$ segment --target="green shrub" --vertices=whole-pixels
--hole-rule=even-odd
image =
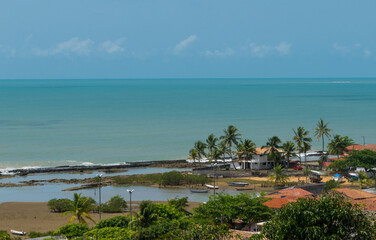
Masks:
[[[85,232],[89,231],[89,229],[87,225],[80,224],[76,223],[71,223],[73,224],[68,224],[58,228],[53,234],[54,236],[63,235],[67,237],[69,239],[76,237],[78,237],[83,236]]]
[[[123,198],[118,195],[117,195],[113,197],[108,201],[108,202],[102,205],[102,210],[103,212],[112,213],[116,213],[123,212],[121,211],[127,207],[126,201]]]
[[[115,216],[117,217],[108,218],[100,221],[96,224],[94,228],[99,229],[107,227],[116,227],[125,228],[128,226],[129,222],[129,218],[124,216]]]
[[[160,184],[165,186],[168,185],[176,186],[177,185],[181,185],[183,181],[184,178],[182,173],[177,171],[170,171],[172,172],[168,172],[164,173],[161,175]]]
[[[10,234],[3,230],[0,230],[0,240],[11,240]]]
[[[143,228],[139,231],[136,233],[138,234],[137,239],[141,240],[158,239],[159,239],[164,235],[170,232],[171,232],[177,228],[176,225],[170,222],[163,222],[165,223],[161,223],[153,225],[147,228]]]
[[[46,233],[36,232],[32,232],[34,231],[30,232],[29,231],[28,236],[31,238],[36,238],[40,237],[49,236],[53,235],[53,231],[45,232]]]
[[[98,234],[98,240],[124,240],[132,238],[132,236],[136,233],[128,229],[116,227],[106,227],[104,228],[98,229],[94,229],[85,233],[84,236],[87,239],[95,239],[97,234]]]
[[[324,191],[326,192],[332,189],[334,189],[340,187],[340,183],[339,182],[334,180],[334,179],[327,181],[324,186]]]
[[[55,198],[48,201],[48,206],[50,210],[50,211],[55,212],[65,212],[70,210],[71,209],[72,201],[68,199],[57,199]]]

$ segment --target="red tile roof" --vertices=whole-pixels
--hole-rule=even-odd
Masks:
[[[376,211],[376,197],[372,198],[371,198],[356,200],[351,200],[352,205],[353,204],[357,204],[361,206],[359,207],[364,210],[375,211]]]
[[[267,206],[271,208],[280,208],[287,204],[287,203],[291,202],[295,202],[299,199],[297,198],[275,198],[273,199],[263,203],[263,205]]]
[[[294,197],[299,198],[309,196],[313,196],[313,194],[312,193],[305,190],[301,188],[294,188],[292,189],[285,189],[279,190],[268,195],[267,196],[267,197],[271,197],[275,196],[276,197],[280,196],[289,197]]]
[[[359,200],[372,198],[376,198],[376,194],[369,193],[361,190],[356,189],[342,188],[337,188],[339,189],[334,190],[343,194],[347,197],[353,200]]]
[[[361,150],[365,150],[366,149],[374,151],[376,151],[376,145],[372,144],[368,144],[364,146],[365,145],[353,144],[355,145],[348,146],[345,151]]]

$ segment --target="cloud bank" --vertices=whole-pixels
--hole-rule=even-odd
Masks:
[[[174,48],[174,50],[173,48],[175,54],[179,54],[186,48],[195,41],[196,41],[197,37],[196,35],[190,35],[188,38],[183,40],[177,44]]]

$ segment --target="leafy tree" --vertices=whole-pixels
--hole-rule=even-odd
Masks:
[[[349,153],[349,155],[344,157],[344,160],[348,162],[349,167],[362,167],[366,169],[370,169],[375,167],[376,165],[376,152],[366,149],[365,150],[359,151],[354,151]]]
[[[48,236],[52,236],[54,232],[53,231],[45,232],[36,232],[32,231],[28,233],[28,236],[31,238],[36,238]]]
[[[117,217],[113,217],[105,219],[102,220],[97,223],[94,228],[98,229],[108,227],[118,227],[125,228],[128,226],[130,219],[129,221],[129,217],[123,216],[115,216]]]
[[[305,145],[307,148],[308,144],[313,140],[309,137],[308,138],[309,131],[305,130],[305,128],[300,126],[301,127],[298,127],[296,131],[293,128],[294,135],[292,139],[296,143],[297,149],[299,153],[300,165],[301,163],[301,154],[306,150]]]
[[[227,129],[224,130],[224,136],[222,136],[219,138],[223,140],[223,143],[225,146],[226,144],[229,149],[230,158],[232,159],[233,166],[236,171],[236,169],[235,164],[232,158],[233,158],[232,153],[232,148],[233,144],[236,145],[237,145],[241,135],[236,127],[232,125],[229,125]]]
[[[328,150],[330,154],[337,155],[339,159],[339,155],[342,155],[346,147],[347,147],[353,144],[354,143],[353,140],[346,136],[341,137],[343,136],[336,134],[338,135],[334,135],[332,140],[331,141],[328,145]]]
[[[262,148],[268,148],[266,152],[267,153],[269,154],[269,158],[270,158],[274,160],[274,166],[277,166],[277,159],[281,158],[280,157],[279,149],[277,149],[281,147],[278,145],[282,142],[281,141],[277,136],[272,136],[274,137],[269,138],[266,144],[267,145],[262,146]]]
[[[284,175],[283,172],[283,167],[280,165],[277,166],[273,168],[274,174],[270,175],[270,179],[274,181],[274,185],[276,186],[279,185],[283,185],[287,184],[288,178],[289,178],[288,175]]]
[[[171,171],[169,172],[163,173],[160,178],[160,184],[165,185],[163,186],[170,185],[175,185],[173,186],[181,185],[184,179],[184,178],[183,174],[177,171]]]
[[[340,187],[340,183],[339,182],[334,180],[335,179],[330,179],[332,180],[327,181],[324,186],[324,192],[328,192],[330,190],[335,189]]]
[[[68,224],[58,228],[57,230],[52,234],[56,236],[63,235],[70,239],[77,237],[83,236],[85,232],[89,231],[89,229],[87,225],[86,225],[75,223],[71,224]]]
[[[348,162],[344,160],[336,160],[327,167],[335,171],[342,172],[346,172],[348,169]]]
[[[363,185],[370,186],[372,185],[372,180],[370,179],[369,178],[365,172],[359,172],[358,179],[359,177],[358,183],[359,181],[359,188],[362,189],[363,187]]]
[[[69,211],[72,205],[72,201],[68,199],[57,199],[55,198],[48,201],[48,206],[50,210],[50,211],[55,212],[64,212]]]
[[[359,209],[357,205],[353,205],[340,194],[333,192],[331,193],[322,195],[319,199],[307,198],[298,200],[297,202],[289,203],[279,210],[277,214],[273,216],[269,222],[264,225],[263,233],[268,240],[284,239],[306,239],[315,240],[350,239],[359,240],[376,238],[376,229],[371,219]]]
[[[2,230],[0,230],[0,239],[3,240],[11,240],[10,234],[6,231]]]
[[[281,147],[282,147],[283,152],[287,162],[287,167],[291,166],[290,165],[290,157],[296,156],[296,154],[294,153],[296,149],[295,147],[295,143],[291,141],[287,141],[283,143]]]
[[[121,211],[127,207],[127,203],[126,202],[123,198],[118,195],[112,197],[108,202],[102,205],[102,210],[103,212],[112,213],[116,213],[123,212]]]
[[[227,226],[222,224],[218,225],[211,222],[206,222],[206,224],[193,224],[189,229],[185,231],[181,231],[180,234],[177,235],[177,239],[186,240],[208,240],[223,239],[227,239],[227,238],[230,234],[229,230]]]
[[[96,202],[92,199],[87,197],[81,197],[81,193],[79,194],[75,193],[74,195],[74,199],[72,203],[72,205],[69,211],[64,212],[63,215],[72,215],[72,216],[69,221],[69,223],[70,223],[76,219],[77,219],[80,224],[84,224],[87,225],[87,221],[83,218],[90,219],[93,223],[94,221],[90,216],[88,213],[90,211],[95,207],[94,202]]]
[[[96,236],[98,236],[98,240],[125,240],[132,239],[132,238],[135,234],[135,232],[131,230],[125,228],[115,227],[107,227],[99,229],[94,229],[85,233],[84,235],[86,239],[96,239]]]
[[[327,127],[328,123],[325,123],[320,117],[320,121],[317,123],[317,127],[315,129],[314,135],[315,135],[317,140],[320,141],[321,138],[322,140],[322,150],[324,153],[324,137],[330,138],[331,136],[330,132],[333,130]]]
[[[216,224],[224,223],[225,224],[233,225],[233,220],[237,219],[241,219],[245,222],[260,221],[268,219],[272,210],[266,206],[261,204],[267,200],[261,197],[257,197],[247,194],[239,194],[234,196],[232,195],[219,193],[216,197],[210,196],[210,200],[205,204],[203,204],[196,208],[193,216],[197,223],[204,223],[209,220]]]
[[[188,197],[184,197],[180,198],[176,197],[172,199],[171,198],[168,202],[168,205],[172,206],[179,211],[180,211],[186,214],[190,214],[184,209],[188,206]]]

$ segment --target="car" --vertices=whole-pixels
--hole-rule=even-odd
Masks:
[[[300,166],[298,165],[292,168],[295,170],[300,170],[304,169]]]

